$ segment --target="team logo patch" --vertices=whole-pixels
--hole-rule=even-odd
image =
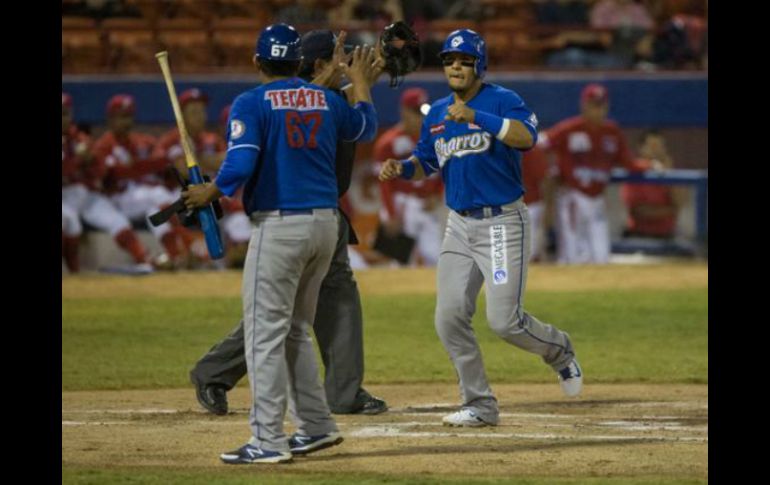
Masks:
[[[436,134],[441,133],[445,131],[445,125],[442,121],[442,123],[436,124],[430,126],[430,133],[432,134]]]
[[[499,270],[494,272],[494,280],[495,284],[501,284],[507,281],[507,272],[504,270]]]
[[[506,284],[508,280],[507,267],[506,234],[504,225],[492,225],[490,228],[490,238],[491,256],[493,280],[493,285],[499,285]]]
[[[459,45],[463,43],[463,38],[459,36],[457,36],[453,38],[451,42],[451,46],[454,48],[458,47]]]
[[[451,138],[447,141],[443,137],[436,140],[434,144],[434,149],[441,168],[452,157],[460,158],[468,155],[485,153],[491,146],[491,135],[486,132],[473,132],[467,134],[458,136]]]
[[[528,122],[533,128],[537,128],[538,124],[538,120],[536,115],[537,114],[533,113],[528,117]]]
[[[235,119],[231,121],[230,130],[230,135],[231,139],[236,139],[241,137],[245,132],[245,125],[239,120]]]

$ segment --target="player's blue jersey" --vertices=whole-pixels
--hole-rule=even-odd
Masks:
[[[334,208],[339,204],[335,171],[335,157],[338,140],[351,141],[367,141],[372,139],[377,130],[376,113],[371,103],[359,103],[354,107],[349,106],[345,99],[332,91],[306,82],[299,78],[290,78],[271,82],[250,90],[237,97],[232,106],[228,126],[228,152],[215,181],[222,194],[232,195],[239,186],[245,183],[243,202],[247,213],[263,210],[290,209]]]
[[[506,145],[496,138],[497,134],[488,133],[473,123],[458,123],[445,120],[448,108],[454,101],[454,94],[435,101],[423,122],[420,139],[413,153],[419,160],[427,176],[440,170],[445,184],[447,206],[456,211],[503,205],[516,200],[524,194],[521,172],[521,151]],[[533,147],[537,137],[537,118],[517,93],[494,84],[483,83],[479,92],[466,104],[472,109],[523,122],[533,136]]]

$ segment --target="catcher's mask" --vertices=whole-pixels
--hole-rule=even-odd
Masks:
[[[380,38],[380,46],[382,55],[385,62],[384,71],[390,75],[390,87],[395,88],[402,82],[405,75],[418,69],[422,62],[422,55],[419,42],[419,37],[409,25],[402,21],[398,21],[386,26]]]

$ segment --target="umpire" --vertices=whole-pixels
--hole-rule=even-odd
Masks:
[[[387,410],[386,402],[368,393],[362,386],[364,370],[362,310],[359,291],[349,261],[347,245],[359,243],[346,215],[340,210],[338,239],[329,271],[322,282],[313,327],[325,369],[324,387],[329,408],[334,414],[378,414]],[[244,347],[244,323],[242,319],[235,329],[199,360],[190,372],[191,382],[195,385],[197,398],[201,405],[211,413],[224,416],[228,411],[227,393],[247,372]],[[299,75],[307,81],[314,80],[332,61],[336,39],[330,30],[314,30],[302,36],[301,49],[305,60]],[[339,198],[345,194],[350,185],[356,144],[339,140],[337,144],[336,161],[336,174]],[[340,80],[331,79],[333,89],[339,91]],[[377,80],[371,78],[371,85]]]

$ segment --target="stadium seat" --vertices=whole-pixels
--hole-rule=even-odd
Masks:
[[[118,72],[130,73],[147,72],[156,72],[158,68],[154,55],[161,49],[154,30],[149,27],[146,19],[115,18],[104,20],[103,27],[106,33],[109,50],[107,63],[110,70]]]
[[[95,28],[95,22],[91,19],[80,19],[91,22],[83,22],[63,18],[62,37],[62,73],[78,73],[99,72],[104,69],[106,56],[105,51],[105,43],[100,31]]]
[[[459,29],[470,29],[480,33],[478,24],[472,21],[467,20],[449,19],[435,19],[430,22],[426,30],[431,32],[432,36],[435,36],[441,39],[442,41],[452,32]]]
[[[62,30],[77,29],[97,29],[96,22],[93,18],[88,17],[72,16],[62,16]]]
[[[481,30],[487,42],[490,62],[504,69],[514,70],[531,69],[541,64],[542,52],[539,43],[532,41],[533,30],[524,25],[516,19],[510,18],[501,18],[484,21],[481,25]]]
[[[207,31],[200,29],[198,30],[160,30],[159,35],[159,41],[162,47],[168,51],[171,64],[175,72],[189,73],[209,70],[216,65],[211,39]]]
[[[270,1],[266,0],[218,0],[218,10],[222,18],[248,18],[253,23],[264,26],[269,24],[273,9]]]
[[[265,25],[258,23],[255,19],[239,17],[229,17],[231,18],[215,19],[212,24],[214,49],[216,53],[218,66],[226,66],[234,72],[249,72],[253,70],[252,60],[257,35]]]

